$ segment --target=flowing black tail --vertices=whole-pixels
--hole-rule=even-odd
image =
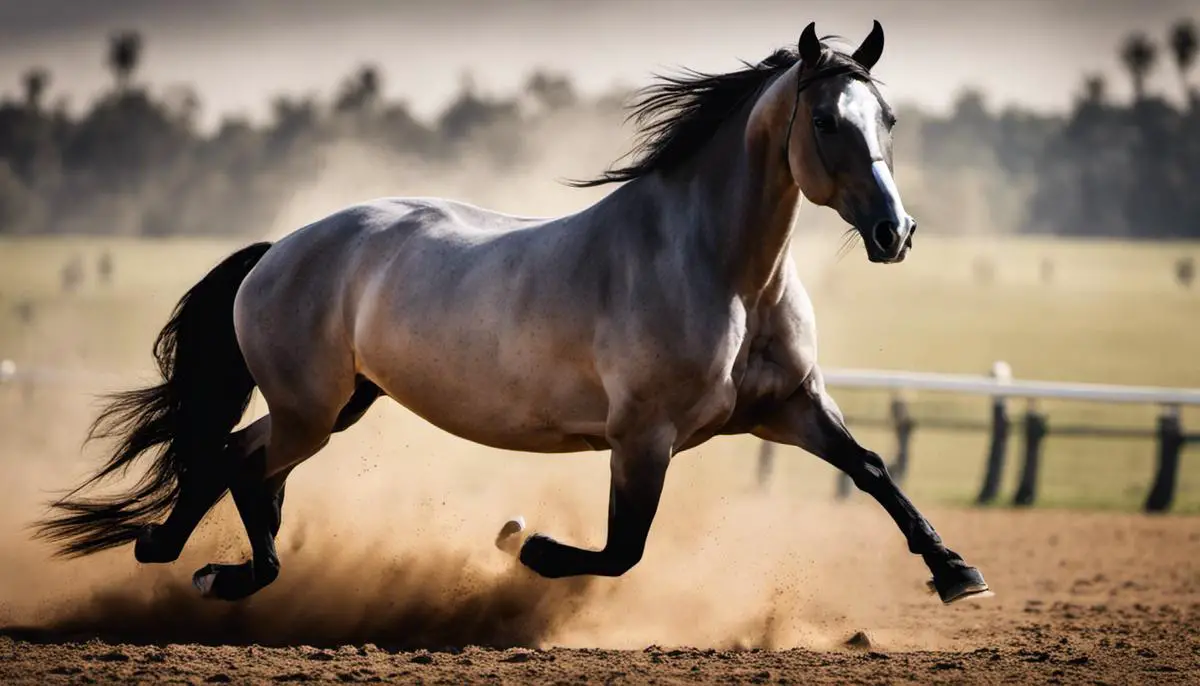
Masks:
[[[199,473],[217,457],[247,408],[255,384],[247,368],[236,339],[233,320],[233,301],[242,282],[272,244],[264,242],[245,247],[220,263],[182,297],[155,342],[154,353],[163,382],[155,386],[107,395],[110,402],[92,426],[87,438],[119,438],[114,452],[102,469],[69,494],[51,505],[52,513],[34,524],[36,536],[59,544],[58,556],[80,557],[135,541],[141,528],[169,512],[190,472]],[[144,453],[157,449],[152,464],[140,480],[123,493],[97,498],[76,498],[80,491],[118,473],[123,474]]]

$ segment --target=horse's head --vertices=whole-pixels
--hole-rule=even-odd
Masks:
[[[906,213],[892,174],[892,127],[895,122],[891,109],[871,80],[870,71],[881,56],[884,43],[883,29],[876,20],[872,32],[851,56],[826,48],[818,38],[811,22],[804,30],[799,40],[796,90],[786,147],[787,163],[803,195],[813,203],[835,209],[863,238],[871,262],[892,263],[903,261],[910,247],[917,223]]]

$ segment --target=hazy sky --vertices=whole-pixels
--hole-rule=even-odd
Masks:
[[[570,73],[583,91],[591,93],[619,84],[643,85],[652,73],[681,65],[710,71],[737,67],[736,59],[759,60],[779,45],[792,44],[807,21],[816,20],[819,33],[836,33],[857,43],[878,17],[886,29],[887,47],[877,71],[894,99],[943,109],[965,84],[981,85],[994,103],[1016,103],[1042,110],[1067,108],[1085,71],[1108,74],[1113,95],[1124,98],[1130,89],[1115,53],[1120,40],[1132,30],[1142,30],[1161,41],[1170,22],[1182,16],[1200,20],[1200,0],[515,0],[325,0],[0,0],[0,92],[16,94],[22,70],[36,63],[52,70],[52,97],[66,93],[77,108],[112,82],[103,62],[107,36],[116,29],[138,28],[147,40],[140,80],[157,87],[181,83],[195,86],[203,102],[205,123],[231,111],[257,118],[265,113],[269,96],[279,93],[330,93],[355,66],[368,60],[382,67],[387,95],[405,97],[421,117],[434,113],[458,87],[461,72],[472,70],[482,90],[504,91],[516,87],[533,67],[543,66]],[[1172,65],[1165,54],[1150,88],[1176,93],[1178,86]]]

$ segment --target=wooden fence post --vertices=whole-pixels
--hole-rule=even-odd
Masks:
[[[1158,448],[1156,472],[1152,487],[1144,504],[1144,510],[1148,512],[1162,512],[1169,509],[1173,500],[1176,484],[1179,465],[1180,452],[1185,440],[1182,430],[1178,407],[1166,406],[1159,418],[1157,433]]]
[[[1042,442],[1048,432],[1048,426],[1045,416],[1037,413],[1034,404],[1031,399],[1024,418],[1024,458],[1018,487],[1012,503],[1018,506],[1028,506],[1033,504],[1036,496],[1036,490],[1040,460],[1040,451]]]
[[[910,457],[910,449],[911,437],[916,425],[910,414],[906,403],[900,394],[895,394],[892,399],[890,411],[897,442],[896,455],[894,461],[888,468],[895,482],[902,483],[906,475]]]
[[[992,397],[991,414],[991,431],[983,482],[976,499],[976,505],[985,505],[991,503],[998,493],[1002,479],[1010,429],[1010,422],[1007,411],[1007,400],[1005,396],[998,395]],[[1012,380],[1011,366],[1002,361],[997,361],[992,365],[991,376],[1001,383],[1006,383]]]

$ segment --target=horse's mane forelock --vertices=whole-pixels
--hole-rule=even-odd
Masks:
[[[794,49],[780,48],[756,65],[742,61],[744,68],[729,73],[709,74],[685,68],[680,75],[658,75],[655,83],[638,91],[626,121],[633,121],[640,129],[634,147],[620,159],[633,158],[628,164],[608,170],[594,179],[568,182],[573,187],[591,187],[632,180],[655,171],[666,171],[678,166],[709,140],[719,127],[750,98],[758,94],[765,86],[800,60]],[[808,74],[810,79],[831,68],[839,68],[862,80],[873,81],[869,73],[845,54],[832,49],[827,42],[833,35],[822,39],[822,57]]]

